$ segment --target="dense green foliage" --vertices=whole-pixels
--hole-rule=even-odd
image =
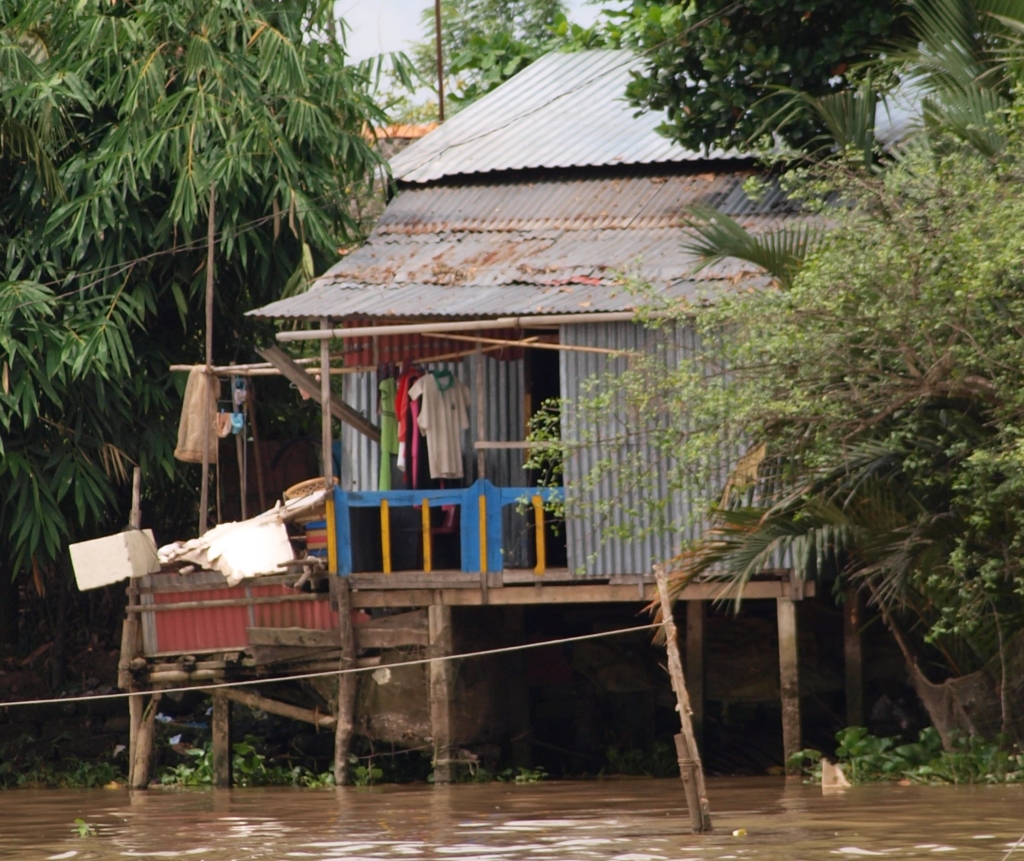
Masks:
[[[944,748],[938,733],[931,727],[920,732],[917,742],[903,743],[898,738],[872,736],[864,727],[850,727],[837,733],[836,761],[842,766],[845,776],[854,784],[885,781],[900,781],[929,784],[996,784],[1024,782],[1024,754],[997,742],[988,742],[972,737],[957,737],[949,750]],[[814,750],[804,750],[795,754],[793,760],[817,781],[821,780],[821,752]]]
[[[982,27],[983,13],[966,2],[932,0],[919,5],[913,24],[915,43],[878,70],[917,81],[924,95],[921,131],[884,150],[873,135],[872,89],[800,100],[833,134],[831,149],[814,144],[781,180],[803,215],[780,231],[752,231],[708,209],[692,212],[696,237],[687,244],[705,269],[730,256],[747,262],[750,273],[769,277],[736,291],[733,280],[708,285],[708,294],[680,308],[648,293],[649,307],[668,315],[651,336],[658,346],[601,382],[570,413],[575,445],[617,444],[617,457],[599,460],[577,490],[603,489],[588,514],[602,519],[614,509],[634,516],[626,532],[686,530],[701,523],[704,533],[674,561],[677,588],[695,577],[722,577],[741,584],[759,572],[792,565],[797,576],[862,589],[899,642],[913,682],[947,747],[959,731],[990,737],[1020,731],[1024,689],[1020,683],[1024,621],[1024,519],[1020,505],[1024,479],[1024,359],[1022,245],[1016,227],[1024,216],[1017,190],[1024,176],[1024,103],[1010,101],[1019,66],[1022,9],[1004,3],[998,26]],[[666,487],[706,501],[684,516],[667,504]],[[678,362],[678,330],[689,326],[699,335],[697,349]],[[956,678],[972,703],[969,715],[953,703],[954,691],[933,683]]]
[[[629,99],[642,108],[667,112],[662,131],[689,149],[749,147],[751,140],[778,125],[772,119],[780,107],[780,90],[794,90],[820,97],[849,88],[858,64],[877,56],[887,41],[900,37],[904,4],[896,0],[847,3],[834,0],[750,0],[738,4],[727,0],[681,0],[674,2],[635,0],[620,21],[624,43],[644,56],[645,68],[628,87]],[[822,126],[807,114],[786,123],[779,131],[785,140],[800,147],[822,132]]]
[[[442,46],[445,77],[446,109],[451,113],[476,100],[551,50],[574,50],[606,46],[611,38],[601,27],[583,28],[567,20],[562,0],[442,0]],[[436,89],[437,79],[434,6],[423,9],[421,17],[424,39],[414,44],[412,53],[416,66],[424,80]]]
[[[124,525],[112,509],[131,461],[142,464],[147,491],[162,502],[152,517],[178,523],[192,498],[172,457],[180,384],[166,371],[171,362],[201,362],[207,216],[211,186],[216,190],[216,359],[249,359],[256,330],[243,312],[302,287],[310,268],[323,269],[361,229],[350,211],[353,194],[368,187],[381,163],[362,134],[366,125],[386,120],[370,98],[374,70],[347,65],[344,48],[331,33],[325,5],[306,0],[142,0],[132,3],[1,0],[0,5],[0,358],[0,541],[6,549],[3,575],[59,560],[67,540]],[[158,484],[174,480],[179,492],[162,495]]]

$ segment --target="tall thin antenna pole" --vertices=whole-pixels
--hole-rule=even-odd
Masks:
[[[439,119],[442,123],[445,119],[444,100],[444,85],[443,81],[444,71],[442,41],[441,0],[435,0],[434,4],[435,18],[435,33],[436,55],[437,78],[439,105]]]
[[[207,376],[205,391],[209,393],[209,387],[213,385],[212,371],[213,363],[213,322],[214,300],[214,256],[215,234],[215,189],[211,183],[208,214],[208,239],[205,308],[205,372]],[[208,528],[210,447],[213,442],[207,401],[203,406],[203,450],[199,523],[198,533],[201,537]]]

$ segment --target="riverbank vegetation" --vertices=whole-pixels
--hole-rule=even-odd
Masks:
[[[1004,737],[988,742],[976,736],[954,735],[946,746],[934,727],[921,731],[916,741],[906,742],[898,738],[873,736],[864,727],[850,727],[837,734],[836,762],[842,766],[845,777],[854,784],[884,781],[923,784],[999,784],[1024,782],[1024,755],[1019,746],[1010,744]],[[794,755],[793,760],[814,782],[822,782],[822,753],[815,750],[803,750]]]

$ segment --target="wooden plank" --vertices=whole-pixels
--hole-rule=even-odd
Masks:
[[[316,381],[305,369],[298,365],[279,347],[272,346],[256,352],[275,367],[302,392],[307,395],[318,404],[322,403],[321,393]],[[332,398],[330,404],[330,413],[337,419],[351,426],[375,442],[380,442],[380,429],[360,413],[344,402]]]
[[[146,613],[161,611],[216,608],[217,607],[234,607],[281,603],[317,601],[324,601],[328,600],[326,595],[314,593],[300,593],[292,595],[244,598],[213,599],[155,604],[146,604],[135,607],[129,606],[126,610],[131,613]]]
[[[354,630],[356,644],[358,649],[377,648],[395,648],[403,646],[425,646],[429,644],[428,632],[422,629],[406,628],[378,628],[374,626],[357,626]]]
[[[252,655],[258,665],[264,666],[313,660],[325,660],[332,656],[340,656],[341,648],[340,643],[333,647],[323,646],[317,647],[309,646],[305,647],[295,646],[252,646],[247,649]]]
[[[779,597],[777,601],[777,610],[780,672],[780,688],[782,715],[783,745],[784,760],[788,775],[799,775],[799,766],[790,766],[789,761],[791,756],[801,749],[801,726],[799,676],[798,670],[799,664],[797,633],[796,603],[789,598]]]
[[[341,648],[341,639],[338,630],[329,630],[309,629],[294,627],[279,628],[263,627],[246,628],[249,643],[255,646],[326,647]]]
[[[644,585],[642,598],[638,593],[637,585],[612,585],[605,583],[584,583],[573,585],[506,586],[490,593],[488,603],[494,605],[523,605],[585,603],[623,603],[638,604],[649,603],[657,598],[656,586]],[[479,589],[462,588],[433,590],[424,588],[413,588],[385,590],[366,589],[353,583],[352,607],[366,609],[376,607],[424,607],[435,603],[436,592],[440,590],[440,603],[451,606],[481,606],[482,602]],[[749,584],[744,593],[744,600],[776,599],[789,594],[789,583],[782,581],[756,581]],[[677,600],[716,600],[722,589],[721,585],[704,583],[688,586]],[[805,595],[812,597],[815,593],[813,582],[805,585]]]
[[[362,590],[371,589],[387,590],[392,589],[424,589],[479,588],[481,583],[479,574],[469,574],[459,571],[447,571],[422,572],[362,573],[350,574],[350,581],[353,588]],[[489,578],[489,585],[496,588],[503,586],[500,573],[490,573]]]
[[[322,713],[265,697],[253,692],[249,689],[224,688],[220,692],[226,699],[245,705],[250,708],[255,709],[311,724],[323,728],[334,728],[337,719],[331,715]]]
[[[426,609],[419,609],[406,612],[393,614],[376,618],[362,624],[358,624],[354,627],[357,632],[364,628],[387,628],[418,629],[428,632],[428,613]]]
[[[655,572],[666,643],[670,681],[677,698],[677,709],[680,718],[681,732],[675,736],[678,759],[693,833],[708,833],[712,831],[710,809],[707,797],[701,760],[691,721],[692,713],[678,643],[678,634],[674,619],[674,610],[669,594],[667,580],[661,565],[655,565]]]

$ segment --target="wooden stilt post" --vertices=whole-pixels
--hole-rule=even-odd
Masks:
[[[213,786],[221,788],[230,788],[232,784],[231,714],[231,702],[223,692],[218,690],[213,692],[212,735],[212,750]]]
[[[686,602],[687,617],[686,630],[686,678],[692,715],[693,733],[699,749],[703,747],[704,712],[705,708],[705,663],[704,659],[706,602],[697,600]]]
[[[849,588],[845,591],[843,611],[846,707],[847,726],[863,726],[865,722],[863,670],[861,632],[864,604],[859,589]]]
[[[429,664],[429,702],[434,751],[434,784],[439,785],[451,783],[454,778],[451,757],[453,743],[452,732],[452,698],[454,678],[454,667],[451,661],[434,661]],[[429,657],[441,657],[453,654],[453,642],[451,622],[452,612],[450,605],[432,604],[428,609]]]
[[[128,761],[128,783],[130,787],[135,787],[134,778],[135,764],[139,733],[142,722],[144,706],[144,699],[142,695],[128,697],[129,713],[129,738]]]
[[[708,833],[712,831],[710,808],[707,797],[701,760],[691,721],[692,713],[678,643],[678,636],[664,568],[655,564],[654,569],[665,628],[669,675],[676,698],[682,731],[674,737],[693,833]]]
[[[136,738],[134,753],[131,770],[131,787],[137,789],[148,787],[150,779],[152,764],[155,720],[161,693],[155,691],[149,698],[148,703],[142,713],[138,728],[135,734]]]
[[[349,756],[354,724],[354,716],[357,688],[357,675],[353,673],[344,673],[338,676],[338,693],[336,712],[334,768],[335,783],[339,786],[350,784]],[[352,620],[350,585],[346,577],[331,575],[331,590],[336,602],[341,638],[341,648],[340,669],[347,670],[354,668],[356,656]]]
[[[799,680],[798,667],[799,663],[797,633],[796,604],[794,600],[788,597],[776,598],[777,609],[780,673],[780,687],[782,718],[783,751],[787,774],[799,774],[799,767],[789,765],[790,757],[801,749],[801,722]]]
[[[130,669],[131,662],[139,649],[140,614],[128,610],[122,625],[122,633],[117,682],[121,690],[134,691],[135,687]],[[143,696],[129,696],[128,700],[129,718],[128,783],[130,787],[135,785],[133,781],[138,740],[143,717],[144,700]],[[129,519],[129,526],[133,529],[141,529],[141,469],[137,466],[133,470],[133,481],[132,502]],[[129,609],[140,603],[140,593],[137,579],[131,578],[126,591]]]

